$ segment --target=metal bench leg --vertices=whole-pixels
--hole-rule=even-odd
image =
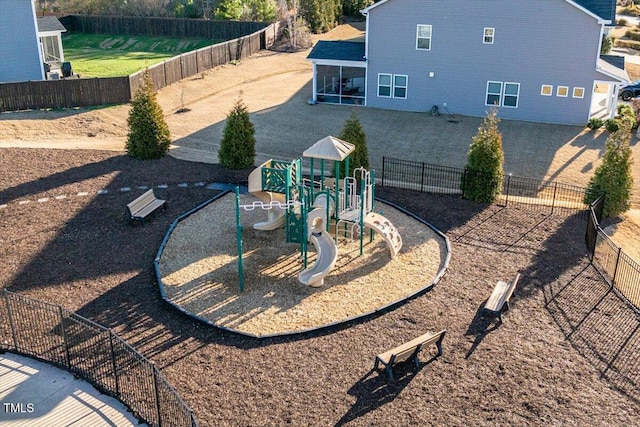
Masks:
[[[415,367],[418,368],[419,368],[420,363],[418,355],[418,352],[416,352],[413,359]]]

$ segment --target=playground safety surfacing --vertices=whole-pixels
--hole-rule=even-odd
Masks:
[[[170,231],[156,261],[158,278],[164,299],[181,311],[210,325],[250,336],[261,337],[296,334],[330,326],[369,315],[405,300],[429,288],[446,270],[450,253],[446,237],[432,227],[393,207],[377,201],[375,210],[391,220],[403,238],[403,249],[393,260],[383,239],[375,234],[372,242],[367,231],[361,256],[359,241],[350,239],[343,229],[338,233],[338,260],[322,287],[313,288],[298,282],[298,273],[304,269],[303,258],[300,253],[300,245],[286,242],[284,229],[269,231],[254,230],[252,224],[265,220],[267,213],[260,209],[241,213],[242,226],[244,290],[239,289],[238,255],[236,233],[235,194],[229,193],[181,218]],[[314,246],[309,245],[307,266],[315,261]],[[255,199],[252,195],[241,195],[241,203],[249,203]]]

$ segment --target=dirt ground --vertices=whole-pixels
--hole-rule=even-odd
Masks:
[[[165,158],[157,161],[136,161],[118,152],[79,150],[5,149],[0,150],[0,199],[6,206],[0,210],[0,282],[5,288],[62,305],[113,330],[156,363],[194,412],[201,426],[351,425],[356,426],[412,425],[519,425],[635,426],[640,405],[640,332],[636,315],[598,278],[585,257],[585,216],[550,216],[529,208],[484,206],[449,197],[440,197],[378,187],[377,194],[410,210],[449,235],[453,247],[449,271],[434,289],[393,310],[343,327],[297,337],[257,340],[214,330],[169,309],[160,299],[152,264],[166,229],[176,216],[218,193],[197,183],[246,179],[247,171],[234,176],[214,165]],[[394,381],[372,371],[374,355],[425,332],[446,328],[443,357],[430,361],[434,348],[423,353],[421,366],[399,365]],[[496,281],[513,277],[519,270],[523,277],[503,325],[481,315],[481,309]],[[158,213],[144,227],[128,224],[124,205],[143,191],[138,186],[156,186],[157,194],[168,201],[168,211]],[[395,281],[403,280],[402,270],[397,272]]]
[[[568,425],[585,426],[636,425],[640,404],[640,331],[637,317],[601,280],[588,264],[584,244],[585,218],[578,216],[548,216],[536,210],[477,205],[461,200],[378,187],[377,194],[413,211],[450,236],[453,254],[449,271],[435,289],[391,311],[329,331],[297,337],[255,340],[214,330],[181,315],[162,303],[158,293],[152,264],[165,232],[175,217],[217,194],[197,182],[240,182],[249,172],[230,173],[215,164],[184,161],[169,157],[156,161],[139,162],[123,155],[128,106],[109,108],[0,114],[0,207],[0,278],[0,286],[64,306],[113,330],[157,364],[193,410],[201,426],[272,425]],[[294,158],[321,137],[338,134],[350,110],[334,106],[307,106],[311,65],[299,54],[263,52],[237,65],[224,66],[163,90],[158,95],[174,138],[175,157],[195,155],[213,163],[225,116],[240,95],[248,102],[257,131],[259,157]],[[523,176],[548,177],[583,185],[599,162],[606,135],[574,127],[503,121],[502,125],[507,170]],[[464,118],[456,124],[422,114],[360,109],[374,166],[385,155],[460,166],[481,118]],[[400,365],[393,382],[371,371],[374,355],[425,332],[445,328],[444,357],[431,361],[427,352],[418,370]],[[481,316],[481,308],[496,281],[511,278],[520,270],[522,282],[503,326]],[[123,206],[140,193],[138,186],[168,185],[155,191],[170,205],[141,228],[127,222]],[[359,37],[356,29],[343,27],[327,37]],[[636,159],[640,145],[636,140],[631,143]],[[188,113],[173,114],[183,106],[192,109]]]

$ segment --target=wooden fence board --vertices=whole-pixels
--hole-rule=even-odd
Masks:
[[[197,50],[196,53],[197,57],[198,73],[201,73],[209,69],[213,68],[212,62],[211,47],[202,48]]]
[[[182,79],[182,70],[180,57],[178,56],[164,62],[165,74],[166,85],[170,85],[177,82]]]
[[[186,53],[180,56],[181,64],[181,78],[185,78],[198,74],[197,54],[194,50],[193,52]]]

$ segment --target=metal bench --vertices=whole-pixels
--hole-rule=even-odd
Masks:
[[[385,352],[377,355],[375,359],[374,370],[378,369],[380,364],[383,365],[390,379],[394,379],[392,369],[394,365],[412,358],[416,367],[420,366],[418,355],[422,348],[431,344],[436,344],[439,356],[443,355],[442,346],[442,341],[446,333],[446,329],[439,332],[435,333],[426,333],[412,340]]]
[[[519,272],[511,282],[498,281],[495,286],[483,309],[483,313],[491,314],[497,317],[502,324],[503,318],[502,316],[503,312],[509,310],[509,301],[515,292],[515,289],[520,276]]]
[[[134,200],[127,205],[127,208],[131,221],[139,221],[144,223],[145,218],[157,209],[165,206],[166,201],[156,197],[152,189],[150,189]]]

